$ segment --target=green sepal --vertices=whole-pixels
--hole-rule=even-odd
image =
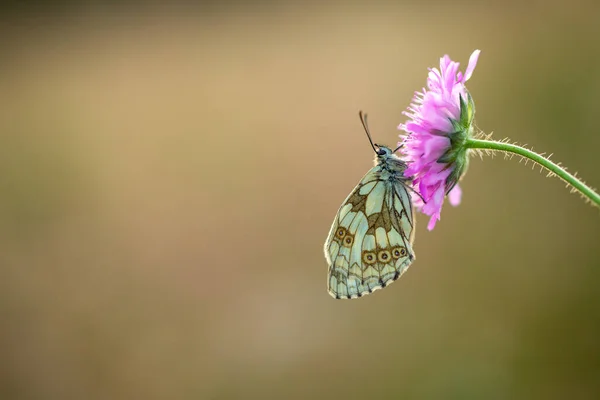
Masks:
[[[465,174],[469,163],[469,159],[467,155],[467,150],[461,153],[461,157],[459,157],[455,160],[454,167],[450,175],[446,179],[445,191],[447,195],[450,191],[458,182]]]
[[[475,111],[475,107],[474,102],[469,92],[467,90],[467,99],[465,100],[463,96],[459,93],[460,105],[460,113],[458,125],[464,129],[471,127],[472,123],[474,119]]]

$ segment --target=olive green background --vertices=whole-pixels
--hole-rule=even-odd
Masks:
[[[551,154],[594,187],[600,187],[600,7],[593,2],[427,3],[412,2],[248,3],[178,5],[95,3],[24,9],[3,15],[0,42],[0,398],[9,399],[593,399],[600,397],[600,212],[538,169],[500,156],[473,159],[463,182],[463,201],[459,207],[444,206],[441,220],[432,232],[426,230],[427,216],[417,216],[416,260],[406,274],[392,286],[360,300],[335,301],[326,293],[326,265],[321,248],[339,204],[372,164],[373,155],[358,119],[359,108],[368,112],[375,141],[396,145],[403,111],[442,55],[448,54],[465,68],[472,50],[483,50],[468,86],[477,104],[477,128]]]

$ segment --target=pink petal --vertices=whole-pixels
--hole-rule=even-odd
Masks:
[[[437,220],[439,220],[439,216],[435,215],[433,217],[432,215],[427,226],[427,229],[430,231],[432,231],[434,228],[436,224]]]
[[[456,184],[453,188],[448,195],[448,197],[449,201],[452,206],[457,206],[460,204],[462,196],[462,190],[458,184]]]
[[[418,123],[412,122],[408,122],[403,126],[399,126],[399,128],[409,133],[411,133],[424,134],[429,135],[429,130],[425,128]]]
[[[428,190],[422,190],[421,192],[424,196],[427,202],[423,207],[423,212],[429,215],[440,214],[443,203],[444,197],[444,190],[441,184],[443,182],[439,182],[439,184],[434,187],[424,187]],[[422,189],[424,184],[421,184]],[[433,190],[433,193],[430,192]]]
[[[465,75],[462,82],[466,82],[471,76],[476,66],[480,52],[480,50],[475,50],[470,57],[468,66],[465,72]]]
[[[459,65],[457,62],[451,62],[445,71],[444,82],[444,87],[446,91],[446,92],[451,93],[454,86],[457,72]]]
[[[441,136],[435,136],[431,135],[428,140],[423,142],[423,148],[424,156],[428,158],[434,158],[437,160],[450,146],[450,141],[447,137]]]
[[[446,69],[448,65],[452,62],[451,58],[447,54],[440,58],[440,67],[442,70]]]

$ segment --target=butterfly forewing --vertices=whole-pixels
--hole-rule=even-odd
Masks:
[[[401,173],[406,165],[390,152],[386,157],[378,157],[378,163],[363,178],[340,207],[325,243],[325,256],[329,264],[328,281],[328,291],[334,298],[357,298],[386,286],[397,279],[408,267],[415,258],[412,248],[414,233],[414,216],[410,196]]]

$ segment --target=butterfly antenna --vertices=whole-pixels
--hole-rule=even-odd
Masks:
[[[368,126],[367,119],[367,113],[363,114],[363,112],[359,110],[359,116],[361,120],[361,122],[366,133],[370,143],[374,151],[374,152],[378,154],[378,152],[372,140]]]
[[[393,152],[394,153],[395,153],[403,147],[406,141],[406,136],[399,145]]]

